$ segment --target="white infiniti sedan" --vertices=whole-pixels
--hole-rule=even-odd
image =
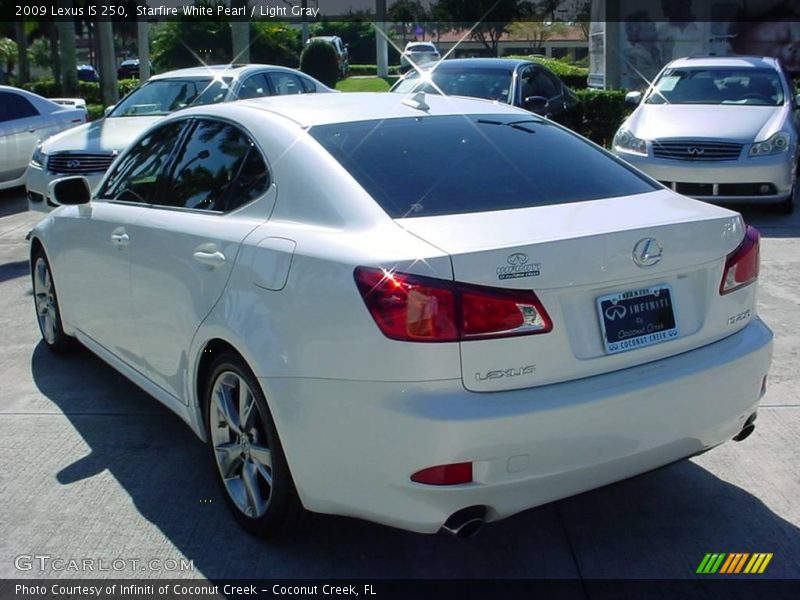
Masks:
[[[76,99],[61,99],[57,102],[24,90],[8,86],[0,86],[0,190],[24,185],[29,161],[38,142],[58,132],[76,127],[87,120],[85,104],[83,108],[78,108]],[[73,103],[67,106],[59,103]]]
[[[677,195],[572,132],[520,109],[479,100],[387,94],[327,94],[254,100],[188,109],[155,124],[117,159],[91,200],[86,182],[78,176],[57,180],[49,188],[59,207],[33,229],[30,254],[37,316],[46,347],[66,351],[78,340],[178,414],[209,445],[211,462],[233,512],[246,529],[263,537],[283,533],[306,510],[354,516],[418,532],[474,533],[482,523],[644,472],[751,433],[771,361],[772,331],[755,315],[760,236],[738,213]]]

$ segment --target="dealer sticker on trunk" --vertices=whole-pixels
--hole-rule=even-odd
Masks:
[[[651,345],[677,338],[679,334],[675,319],[670,286],[666,284],[598,297],[596,301],[599,314],[605,350],[608,354],[621,352]]]

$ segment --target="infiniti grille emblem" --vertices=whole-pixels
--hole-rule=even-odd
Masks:
[[[653,266],[661,260],[663,252],[663,246],[661,242],[654,238],[643,238],[636,243],[633,249],[632,256],[633,260],[637,266],[644,268]]]
[[[702,148],[694,147],[690,147],[686,150],[688,154],[694,156],[699,156],[704,154],[704,149]]]
[[[73,159],[68,161],[67,166],[71,169],[75,169],[79,167],[80,165],[80,161],[78,160]]]

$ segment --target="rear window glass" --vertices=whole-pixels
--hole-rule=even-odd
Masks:
[[[501,210],[575,202],[587,200],[644,193],[657,189],[654,184],[619,161],[548,122],[522,115],[428,116],[312,126],[309,132],[358,182],[392,218],[414,217]]]

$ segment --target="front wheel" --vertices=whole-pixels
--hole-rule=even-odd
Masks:
[[[794,211],[794,198],[796,187],[793,187],[791,193],[787,199],[773,206],[773,210],[776,214],[787,215],[791,215]]]
[[[49,262],[43,250],[39,248],[32,256],[32,284],[37,320],[44,344],[53,352],[62,353],[73,350],[77,345],[76,340],[64,333],[55,286]]]
[[[207,430],[211,454],[225,498],[239,524],[250,533],[259,537],[267,538],[285,534],[295,527],[303,511],[282,448],[277,432],[260,385],[246,364],[235,354],[224,354],[217,359],[212,368],[206,395]]]

